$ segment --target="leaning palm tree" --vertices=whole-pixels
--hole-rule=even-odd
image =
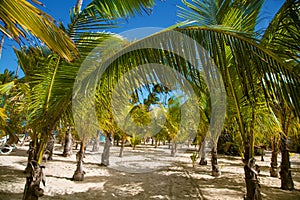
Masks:
[[[300,15],[300,0],[287,0],[275,16],[265,32],[261,41],[263,45],[267,48],[271,50],[280,56],[285,62],[290,63],[290,69],[299,77],[299,67],[300,49],[299,47],[300,31],[299,32],[300,25],[299,19]],[[289,132],[291,128],[292,122],[297,120],[294,118],[299,118],[299,113],[296,112],[300,106],[296,99],[293,103],[293,106],[291,109],[286,103],[283,98],[278,98],[272,100],[270,104],[279,121],[281,125],[282,133],[280,131],[282,160],[280,169],[281,184],[281,188],[285,190],[290,190],[294,189],[294,186],[291,174],[289,154],[287,141]],[[286,82],[283,80],[283,84],[291,85],[289,87],[295,87],[293,86],[300,83],[297,82]],[[280,90],[273,92],[280,93]],[[292,90],[289,92],[293,92]],[[296,109],[292,108],[295,107]]]
[[[300,95],[295,91],[299,90],[299,84],[300,78],[289,68],[291,65],[283,62],[279,56],[266,49],[247,33],[229,27],[215,26],[192,26],[176,28],[172,30],[163,31],[154,35],[136,42],[126,47],[102,62],[95,71],[105,71],[110,82],[116,82],[121,75],[137,66],[147,63],[158,63],[166,65],[180,72],[188,80],[192,82],[199,81],[199,74],[191,61],[183,59],[183,57],[189,58],[199,55],[206,55],[198,58],[205,66],[207,55],[202,53],[205,51],[209,52],[209,56],[213,59],[225,83],[226,93],[234,105],[235,113],[233,117],[236,121],[243,140],[245,154],[244,155],[245,171],[247,191],[246,199],[261,199],[254,160],[253,148],[254,136],[254,120],[258,114],[254,110],[259,107],[259,100],[267,101],[271,98],[283,98],[289,107],[294,109],[296,113],[299,113],[299,108],[293,104]],[[232,15],[242,14],[243,18],[249,19],[249,29],[254,31],[253,16],[257,16],[257,9],[263,2],[248,3],[242,0],[243,6],[235,4],[232,6],[225,4],[219,4],[232,10],[224,17],[230,19]],[[146,76],[142,72],[140,76],[145,79],[149,78],[155,80],[162,78],[166,74],[156,74],[152,76]],[[190,38],[195,42],[201,44],[201,48],[186,41]],[[284,84],[279,80],[283,79],[289,83],[298,83],[293,85],[289,84]],[[245,27],[242,22],[238,20],[237,26]],[[113,84],[111,84],[109,89],[113,90]],[[274,93],[274,91],[280,90],[281,93]],[[245,118],[251,119],[246,123]],[[245,8],[245,13],[240,9]],[[131,84],[136,84],[134,79]],[[219,19],[223,19],[220,14]],[[223,9],[215,9],[219,11]],[[271,77],[273,81],[269,81]],[[156,49],[154,44],[157,44]]]
[[[71,23],[68,28],[62,27],[68,36],[72,38],[77,48],[80,53],[81,57],[77,58],[71,63],[65,61],[57,54],[44,47],[31,47],[28,49],[16,50],[20,65],[25,74],[24,81],[28,82],[30,86],[30,108],[32,116],[31,124],[34,128],[36,134],[41,136],[33,145],[36,150],[28,166],[33,170],[37,168],[41,174],[42,172],[40,165],[44,149],[47,141],[52,130],[57,124],[61,118],[68,118],[72,120],[71,108],[72,90],[78,70],[82,62],[91,50],[110,35],[98,31],[104,28],[111,27],[110,20],[114,20],[120,17],[130,16],[137,12],[143,10],[147,11],[147,7],[153,5],[153,1],[120,1],[111,2],[107,1],[94,0],[85,8],[81,11],[80,9],[75,9],[71,16]],[[29,175],[25,188],[23,199],[37,199],[42,193],[39,187],[40,179],[32,180]],[[92,33],[86,30],[94,30]]]

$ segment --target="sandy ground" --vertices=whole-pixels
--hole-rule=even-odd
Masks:
[[[190,157],[194,148],[179,147],[179,152],[175,158],[170,156],[170,151],[167,146],[162,146],[155,148],[148,146],[139,145],[135,151],[126,146],[123,158],[119,158],[119,147],[111,147],[110,167],[105,167],[99,166],[103,145],[98,152],[91,152],[91,147],[87,149],[84,166],[86,174],[84,182],[74,182],[70,180],[76,168],[76,163],[75,150],[73,155],[68,158],[62,157],[62,147],[58,145],[55,149],[54,161],[45,162],[47,179],[45,190],[45,196],[41,197],[42,200],[80,200],[85,199],[92,200],[105,199],[109,200],[118,199],[174,199],[178,200],[187,199],[230,200],[242,199],[245,192],[245,186],[243,166],[240,157],[232,157],[219,155],[219,163],[222,173],[221,177],[215,178],[211,176],[211,165],[205,166],[196,165],[193,169]],[[23,172],[27,163],[27,152],[28,146],[18,147],[18,148],[9,155],[0,155],[0,200],[16,200],[22,199],[22,194],[25,183],[25,176]],[[300,154],[292,154],[291,158],[293,171],[292,174],[296,189],[293,191],[286,191],[280,190],[280,178],[269,178],[270,152],[266,152],[265,162],[257,161],[261,168],[260,179],[262,195],[267,200],[300,200]],[[259,156],[256,160],[260,160]]]

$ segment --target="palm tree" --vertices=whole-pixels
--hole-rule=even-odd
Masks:
[[[174,35],[179,32],[191,38],[207,50],[216,63],[226,83],[227,94],[233,99],[236,111],[236,117],[239,128],[244,140],[245,147],[249,146],[252,133],[247,133],[243,123],[243,117],[240,110],[242,106],[240,100],[236,95],[236,91],[241,93],[247,103],[254,99],[257,89],[257,85],[264,89],[265,96],[276,97],[280,94],[273,93],[271,89],[274,88],[282,91],[283,97],[290,95],[291,98],[285,98],[288,106],[294,108],[299,113],[299,108],[295,107],[292,100],[299,98],[297,92],[299,89],[299,85],[293,86],[284,84],[280,84],[279,78],[283,78],[287,81],[299,83],[299,78],[294,75],[288,67],[290,65],[282,63],[280,58],[259,44],[253,41],[253,38],[249,38],[249,34],[244,34],[233,29],[218,27],[202,27],[196,26],[194,27],[184,27],[173,29],[178,32],[170,31],[165,31],[136,42],[123,49],[111,59],[115,59],[113,63],[109,63],[109,69],[106,76],[110,83],[116,82],[121,75],[135,66],[141,64],[155,62],[165,64],[177,70],[185,76],[191,82],[200,82],[197,72],[189,62],[185,60],[176,53],[180,52],[188,58],[196,52],[201,53],[203,49],[196,46],[192,48],[180,40],[176,40],[177,44],[174,44]],[[59,95],[50,95],[49,100],[48,112],[53,112],[53,119],[57,118],[64,110],[69,104],[62,104],[63,99],[67,102],[70,96],[63,98],[61,91],[54,87],[56,83],[61,88],[66,78],[60,74],[63,69],[59,68],[53,68],[57,69],[50,94],[61,94]],[[253,182],[247,182],[247,199],[254,199],[254,195],[252,189],[257,186],[254,178]],[[157,44],[157,40],[161,46],[168,46],[170,43],[174,51],[170,51],[152,48],[140,48],[152,44]],[[235,5],[229,13],[240,14],[239,10],[240,6]],[[246,177],[249,181],[253,176],[248,169],[250,167],[245,165],[245,173],[249,173]],[[272,82],[267,82],[274,73],[279,77]],[[151,78],[158,80],[163,74],[157,74]],[[247,149],[248,155],[246,161],[251,159],[251,151]],[[108,84],[108,91],[113,89],[113,84]],[[257,11],[252,12],[246,11],[253,17]],[[247,74],[252,74],[256,77],[247,77]],[[227,18],[230,19],[231,15],[227,14]],[[242,87],[242,91],[236,89]],[[251,119],[256,118],[252,114]],[[231,6],[227,4],[227,9]],[[57,79],[61,76],[61,80]],[[59,99],[58,103],[54,103]],[[242,25],[238,22],[237,25]],[[250,109],[253,111],[254,107]],[[72,82],[69,78],[68,81]],[[218,9],[219,11],[224,9]]]
[[[178,39],[178,32],[188,36],[203,46],[208,52],[215,62],[224,80],[227,94],[234,106],[235,111],[234,118],[238,124],[239,130],[243,140],[245,154],[244,155],[245,169],[247,192],[247,199],[261,199],[253,157],[254,127],[254,122],[257,117],[256,108],[259,108],[259,103],[262,97],[266,102],[270,98],[275,98],[279,97],[284,98],[288,106],[294,109],[298,114],[299,110],[293,103],[300,95],[296,92],[299,88],[298,83],[292,86],[287,84],[283,84],[279,81],[283,79],[287,82],[299,83],[299,77],[289,69],[289,64],[283,62],[280,57],[265,48],[256,42],[254,38],[238,29],[236,30],[229,27],[215,26],[194,26],[192,27],[185,27],[175,28],[174,31],[166,30],[149,37],[136,42],[128,46],[120,51],[110,59],[105,61],[103,66],[108,65],[107,77],[113,81],[120,75],[138,65],[153,62],[165,64],[181,72],[189,81],[194,82],[199,81],[198,74],[193,67],[191,63],[183,59],[183,55],[187,57],[203,52],[203,48],[196,47],[192,48],[186,42],[178,42],[184,39]],[[252,18],[258,14],[257,8],[261,6],[262,2],[255,1],[251,3],[243,1],[246,4],[219,4],[230,10],[225,17],[221,14],[217,19],[231,19],[232,15],[245,16],[240,19],[247,19],[244,25],[241,20],[236,23],[231,22],[236,26],[245,27],[246,31],[254,30],[255,20]],[[172,47],[171,51],[152,48],[141,48],[157,44],[161,47]],[[157,74],[151,78],[156,80],[165,75]],[[280,94],[272,92],[274,89],[282,91]],[[224,12],[224,8],[215,10]],[[175,44],[173,38],[177,38]],[[179,57],[178,52],[183,54]],[[250,119],[248,122],[244,119]],[[275,73],[276,77],[272,78]],[[274,79],[270,82],[270,78]]]
[[[271,50],[280,56],[285,62],[290,63],[290,70],[294,72],[299,77],[299,55],[300,51],[298,43],[299,43],[300,33],[299,29],[300,25],[299,20],[300,14],[300,1],[296,0],[287,0],[275,16],[265,32],[261,41],[263,45],[267,48]],[[288,147],[287,141],[289,132],[291,128],[292,122],[298,120],[294,118],[299,118],[299,113],[297,112],[299,105],[296,99],[293,99],[293,107],[288,106],[281,96],[278,98],[271,101],[271,105],[281,125],[282,132],[280,132],[281,149],[282,157],[281,165],[280,169],[281,183],[281,188],[285,190],[290,190],[294,189],[294,186],[291,174],[290,167],[290,163]],[[283,83],[288,85],[293,88],[295,84],[300,84],[297,82],[288,82],[283,81]],[[274,92],[280,93],[280,90]],[[273,160],[277,160],[277,158],[273,158]],[[293,93],[293,90],[289,91]],[[278,156],[275,153],[274,156]]]
[[[19,62],[25,74],[24,80],[30,83],[30,108],[32,115],[32,119],[31,123],[34,129],[37,134],[41,133],[41,138],[34,144],[37,149],[32,161],[30,161],[30,166],[40,169],[40,165],[45,145],[52,130],[62,117],[72,120],[71,108],[72,90],[75,79],[80,65],[88,53],[110,35],[100,32],[87,32],[87,30],[100,30],[104,27],[110,27],[111,23],[106,20],[113,20],[123,16],[130,16],[137,12],[143,10],[147,11],[147,7],[153,5],[153,1],[116,1],[114,2],[93,0],[84,10],[75,9],[71,16],[71,23],[67,29],[61,27],[73,40],[77,48],[80,53],[81,57],[76,59],[71,63],[66,62],[58,55],[52,52],[47,49],[38,47],[26,49],[16,50]],[[34,191],[39,190],[39,183],[42,179],[38,179],[34,184],[38,188],[32,187],[32,180],[28,177],[24,192],[24,199],[37,198]]]

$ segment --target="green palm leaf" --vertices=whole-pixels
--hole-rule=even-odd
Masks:
[[[69,61],[73,60],[74,56],[78,55],[76,48],[72,41],[66,36],[66,34],[55,25],[53,20],[50,16],[36,8],[25,0],[4,0],[0,2],[0,19],[4,24],[4,26],[0,25],[0,29],[3,33],[19,42],[21,37],[26,37],[27,33],[31,33],[39,38],[51,49],[59,54],[60,56]]]

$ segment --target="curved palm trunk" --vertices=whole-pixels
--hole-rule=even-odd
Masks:
[[[63,155],[65,157],[71,156],[72,154],[72,136],[71,127],[68,127],[66,133],[65,137],[65,141]]]
[[[289,153],[287,141],[287,136],[286,136],[282,134],[281,137],[281,153],[282,159],[280,169],[281,187],[281,189],[286,190],[293,190],[294,188],[294,184],[292,179],[290,163]]]
[[[84,176],[85,172],[83,170],[83,160],[85,152],[85,148],[84,141],[81,141],[80,149],[76,155],[77,165],[77,167],[72,178],[73,181],[82,181],[84,180]]]
[[[110,147],[112,146],[113,142],[113,140],[112,133],[108,133],[106,137],[105,138],[105,143],[101,159],[101,165],[104,166],[108,166],[109,164],[109,159]]]

